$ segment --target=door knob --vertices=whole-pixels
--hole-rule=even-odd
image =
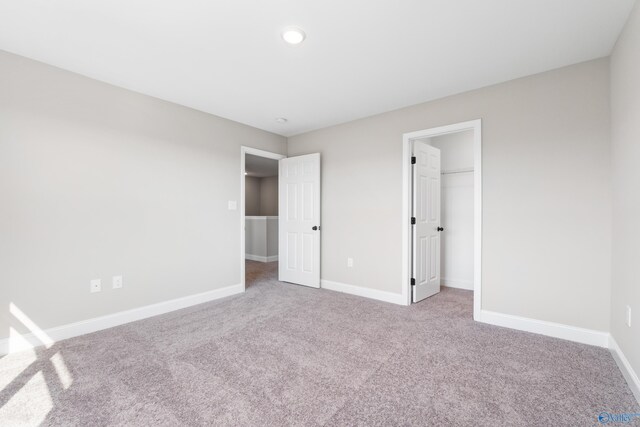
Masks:
[[[313,230],[315,231],[319,229],[319,227],[317,226],[313,226],[312,229]]]
[[[437,227],[437,231],[441,232],[442,231],[445,229],[442,227]]]

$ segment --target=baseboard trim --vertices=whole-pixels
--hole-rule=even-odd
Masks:
[[[272,256],[262,256],[250,254],[245,254],[245,259],[255,261],[267,263],[267,262],[271,262],[278,261],[278,255]]]
[[[529,332],[576,342],[605,348],[609,348],[609,333],[566,325],[500,313],[484,310],[482,310],[477,321],[484,323]]]
[[[612,355],[623,375],[627,383],[640,406],[640,379],[638,375],[634,370],[630,363],[611,334],[609,337],[609,348]]]
[[[50,339],[48,346],[58,341],[106,329],[128,323],[148,318],[222,298],[245,292],[241,283],[222,288],[158,303],[77,322],[52,328],[38,332],[41,337],[43,332]],[[43,342],[33,333],[27,333],[14,336],[0,340],[0,355],[3,355],[42,346]]]
[[[325,289],[349,294],[368,298],[395,304],[402,305],[406,305],[406,302],[401,294],[394,293],[366,288],[323,279],[321,282],[321,288]]]
[[[471,292],[474,288],[473,281],[463,280],[449,279],[445,278],[441,278],[441,282],[443,286],[453,288],[461,289],[466,290],[471,290]]]

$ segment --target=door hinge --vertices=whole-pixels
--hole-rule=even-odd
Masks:
[[[411,286],[415,286],[415,278],[411,278]]]
[[[411,158],[411,164],[416,164],[416,158],[417,157],[413,156]]]
[[[416,219],[415,217],[411,217],[411,225],[415,225],[416,223]]]

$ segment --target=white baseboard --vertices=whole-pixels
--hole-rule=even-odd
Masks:
[[[638,376],[613,337],[609,333],[550,322],[521,317],[484,310],[482,310],[478,319],[479,322],[535,333],[585,344],[592,345],[609,349],[635,398],[640,405],[640,380]]]
[[[441,278],[441,281],[442,285],[447,287],[460,289],[467,290],[473,290],[474,286],[473,281],[465,280],[459,280],[453,279]]]
[[[16,352],[44,345],[38,334],[42,339],[43,335],[47,337],[48,346],[58,341],[102,330],[174,311],[236,294],[244,292],[243,284],[237,284],[222,288],[158,303],[73,323],[52,328],[35,333],[21,334],[0,340],[0,355]]]
[[[614,336],[609,336],[609,348],[613,357],[622,373],[629,387],[637,400],[638,404],[640,404],[640,380],[638,376],[613,337]]]
[[[481,310],[478,320],[480,322],[503,327],[530,332],[580,343],[607,348],[609,347],[609,333],[605,332],[587,329],[556,323],[505,314],[485,310]]]
[[[359,296],[377,300],[402,305],[406,305],[406,301],[401,294],[394,293],[366,288],[328,280],[321,280],[321,288],[330,290]]]
[[[263,262],[268,263],[266,262],[271,262],[278,261],[278,255],[272,256],[262,256],[250,254],[245,254],[245,259],[254,261]]]

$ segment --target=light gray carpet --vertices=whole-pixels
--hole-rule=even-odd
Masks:
[[[48,349],[38,349],[36,361],[27,352],[0,358],[0,424],[13,426],[34,424],[75,426],[137,425],[152,426],[199,425],[350,425],[455,425],[460,426],[509,425],[571,426],[596,425],[599,412],[640,412],[640,410],[608,350],[472,322],[472,293],[450,289],[408,308],[324,290],[317,290],[276,282],[277,263],[247,262],[247,277],[251,284],[244,294],[62,342]]]

